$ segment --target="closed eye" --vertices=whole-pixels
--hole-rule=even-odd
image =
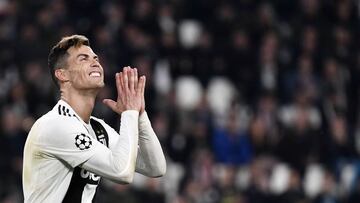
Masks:
[[[82,61],[86,61],[91,57],[87,54],[80,54],[77,56],[78,60]],[[94,59],[98,62],[99,62],[99,58],[96,54],[94,57],[93,55],[93,59]]]
[[[78,60],[83,61],[84,61],[88,60],[89,56],[90,55],[84,54],[80,54],[77,56]]]

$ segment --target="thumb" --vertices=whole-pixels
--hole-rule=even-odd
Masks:
[[[116,103],[116,102],[110,99],[104,99],[103,102],[104,104],[114,111],[117,112]]]

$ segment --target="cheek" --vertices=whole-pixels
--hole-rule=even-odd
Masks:
[[[73,83],[82,83],[85,79],[86,81],[86,76],[87,76],[85,71],[81,69],[77,69],[73,70],[70,74],[71,74],[70,77],[72,82],[73,80]]]
[[[77,76],[79,76],[78,81],[79,79],[79,83],[88,83],[89,79],[89,78],[85,71],[83,71]]]

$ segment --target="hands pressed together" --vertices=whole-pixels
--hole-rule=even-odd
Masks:
[[[145,103],[144,94],[146,79],[145,75],[140,77],[138,75],[137,69],[128,66],[124,67],[122,72],[116,73],[115,77],[116,81],[117,94],[118,94],[116,101],[109,99],[104,99],[103,102],[105,104],[114,111],[119,114],[126,110],[136,110],[140,112],[141,115],[145,110]]]

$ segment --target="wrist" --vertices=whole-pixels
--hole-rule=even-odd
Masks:
[[[145,111],[141,114],[139,114],[139,129],[141,132],[147,129],[149,128],[147,127],[152,125],[151,124],[146,111]]]

